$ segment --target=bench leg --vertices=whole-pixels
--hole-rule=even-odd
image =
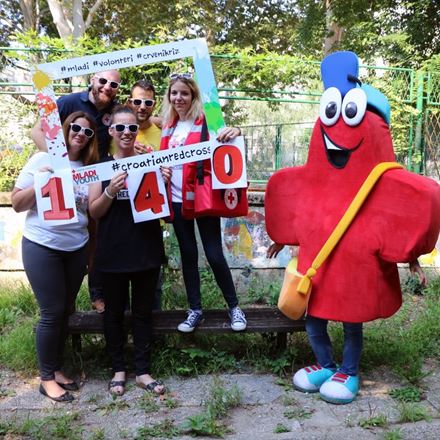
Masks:
[[[276,340],[276,347],[278,351],[281,351],[286,349],[287,347],[287,333],[277,333]]]
[[[74,352],[77,353],[81,353],[82,349],[81,338],[81,334],[73,334],[71,335],[72,341],[72,347]]]

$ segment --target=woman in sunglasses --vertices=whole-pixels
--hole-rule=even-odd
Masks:
[[[162,394],[165,390],[162,382],[154,380],[150,375],[150,355],[152,340],[152,327],[151,314],[160,267],[164,259],[164,251],[161,226],[158,220],[134,223],[128,194],[125,183],[127,172],[117,172],[110,181],[91,185],[89,203],[90,215],[99,221],[95,264],[101,275],[105,301],[104,324],[104,331],[108,352],[110,356],[114,375],[109,384],[109,391],[115,395],[121,395],[125,392],[126,370],[124,355],[125,334],[124,329],[124,312],[129,299],[130,285],[131,289],[132,330],[134,346],[134,361],[136,373],[136,382],[139,387],[156,394]],[[105,160],[121,159],[136,155],[134,144],[139,127],[134,111],[127,106],[118,106],[112,114],[109,132],[117,149],[114,155]],[[170,170],[163,170],[164,181],[170,178]]]
[[[16,212],[28,211],[23,232],[22,251],[24,268],[40,309],[40,319],[36,332],[36,345],[41,381],[39,389],[40,393],[57,402],[70,402],[74,397],[68,392],[78,390],[78,385],[62,372],[63,351],[67,334],[68,316],[74,309],[76,297],[86,272],[88,232],[87,227],[87,211],[88,185],[73,185],[78,218],[78,222],[57,226],[49,226],[39,221],[35,199],[34,182],[34,175],[39,172],[47,171],[52,172],[50,157],[47,152],[38,152],[29,160],[18,177],[12,192],[12,206]],[[63,129],[68,155],[72,169],[98,161],[98,149],[95,134],[96,127],[92,118],[84,112],[76,112],[68,116],[63,125]]]
[[[198,251],[195,232],[195,219],[186,219],[182,214],[182,207],[185,211],[187,201],[183,200],[182,193],[183,183],[190,180],[189,165],[173,166],[171,180],[171,196],[173,216],[173,226],[179,245],[182,263],[183,276],[189,304],[187,319],[178,325],[178,330],[187,333],[192,332],[202,319],[202,311],[200,287],[200,277],[198,265]],[[202,127],[206,124],[199,88],[190,73],[170,75],[170,83],[163,100],[164,124],[161,141],[161,150],[201,142]],[[247,323],[243,311],[239,308],[237,296],[231,273],[224,256],[222,248],[220,218],[207,216],[196,219],[204,250],[217,282],[229,307],[229,314],[232,331],[241,331],[245,329]],[[221,142],[226,142],[240,135],[240,129],[232,127],[227,127],[219,133],[217,139]],[[210,161],[204,161],[204,168],[210,170]]]

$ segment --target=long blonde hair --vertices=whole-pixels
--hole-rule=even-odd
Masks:
[[[164,118],[164,125],[168,125],[172,123],[177,117],[178,119],[178,114],[173,107],[170,100],[171,89],[173,85],[180,81],[184,84],[188,86],[191,92],[192,100],[191,105],[188,111],[187,116],[188,119],[196,119],[203,115],[203,106],[200,91],[195,80],[191,78],[187,78],[180,76],[176,78],[171,79],[168,87],[163,99],[162,113]]]

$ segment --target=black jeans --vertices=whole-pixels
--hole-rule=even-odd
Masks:
[[[151,315],[160,268],[159,267],[145,271],[128,273],[111,273],[101,272],[101,277],[104,293],[105,304],[104,321],[104,331],[107,348],[112,364],[112,368],[114,372],[126,371],[126,366],[124,358],[124,344],[125,340],[124,321],[124,313],[129,300],[129,290],[131,284],[132,331],[134,346],[134,362],[137,376],[150,373],[150,358],[152,339],[152,324]]]
[[[41,380],[54,380],[54,371],[60,371],[62,364],[64,347],[68,332],[68,317],[74,310],[75,301],[86,271],[87,257],[87,246],[70,252],[51,249],[33,242],[23,237],[22,244],[23,265],[27,276],[40,308],[40,319],[36,332],[36,346]]]
[[[180,249],[183,276],[190,308],[194,310],[201,310],[200,278],[198,264],[198,251],[195,230],[195,220],[187,220],[182,217],[181,211],[182,203],[173,203],[174,216],[173,225]],[[228,266],[222,250],[220,218],[216,217],[202,217],[196,219],[197,224],[207,260],[213,271],[217,283],[221,290],[230,309],[238,305],[237,295],[230,270]]]

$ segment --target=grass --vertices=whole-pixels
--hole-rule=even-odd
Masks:
[[[171,419],[168,418],[163,421],[152,426],[143,427],[139,428],[136,436],[134,440],[143,440],[157,437],[163,439],[163,438],[168,439],[180,436],[181,431],[179,427],[177,427]]]
[[[388,420],[387,416],[382,414],[382,415],[373,416],[368,418],[363,418],[359,420],[359,425],[361,428],[368,429],[379,427],[383,428],[387,426],[388,426]]]
[[[83,429],[77,425],[80,418],[80,414],[76,412],[69,414],[60,414],[37,419],[32,417],[22,422],[12,421],[4,422],[0,422],[0,436],[7,435],[27,436],[33,440],[45,440],[49,439],[58,440],[64,439],[71,440],[81,440]]]
[[[222,382],[218,379],[214,379],[213,383],[211,387],[210,396],[204,403],[205,411],[197,415],[188,417],[185,421],[182,427],[183,431],[196,436],[204,436],[223,437],[229,430],[222,421],[227,415],[229,410],[240,405],[241,399],[241,393],[237,386],[234,386],[230,389],[225,389]]]
[[[125,410],[131,406],[123,399],[118,399],[117,396],[112,396],[112,400],[109,402],[104,403],[96,407],[96,410],[100,416],[105,416],[109,414],[116,414],[117,412]]]
[[[403,438],[403,437],[400,430],[399,429],[395,429],[397,430],[388,431],[384,433],[384,435],[383,439],[386,440],[402,440]]]
[[[153,359],[153,374],[159,378],[170,375],[191,376],[203,374],[225,372],[271,372],[283,378],[293,373],[297,366],[312,362],[314,358],[304,332],[290,335],[287,350],[277,353],[273,339],[261,334],[193,335],[189,338],[177,334],[166,336],[156,343]],[[403,308],[391,318],[366,324],[364,334],[365,340],[361,366],[364,371],[382,366],[388,367],[414,387],[413,391],[396,391],[395,399],[415,399],[415,390],[427,373],[422,370],[424,360],[428,358],[440,359],[440,319],[440,278],[432,281],[422,295],[405,294]],[[18,283],[14,285],[0,284],[0,363],[6,367],[24,374],[35,374],[37,369],[33,328],[38,319],[38,308],[31,290],[25,284]],[[105,378],[109,376],[109,364],[102,335],[83,335],[83,351],[80,357],[73,357],[71,350],[66,350],[66,356],[70,357],[65,365],[71,365],[78,372]],[[186,298],[180,283],[180,273],[168,268],[165,273],[163,287],[163,301],[166,308],[186,307]],[[202,274],[203,298],[206,307],[216,307],[224,302],[210,270],[203,270]],[[337,360],[341,357],[343,336],[341,324],[331,324],[330,331],[334,343]],[[76,307],[80,310],[90,310],[90,303],[85,283],[79,293]],[[252,295],[256,295],[265,289],[256,282]]]
[[[284,411],[283,416],[288,419],[295,419],[299,421],[301,420],[305,420],[311,418],[314,411],[315,410],[310,410],[303,408],[292,408],[294,409],[289,409]]]
[[[141,398],[138,399],[136,405],[139,408],[144,412],[147,413],[157,412],[160,408],[155,398],[152,394],[146,393],[144,393]]]
[[[403,388],[393,389],[388,394],[394,399],[400,402],[420,402],[422,399],[423,391],[416,387],[412,386],[408,386]]]
[[[399,422],[404,423],[421,421],[422,420],[430,421],[431,417],[426,407],[416,403],[411,403],[403,402],[398,405],[399,417]]]
[[[274,429],[274,433],[286,433],[291,431],[292,430],[281,423],[278,423]]]

